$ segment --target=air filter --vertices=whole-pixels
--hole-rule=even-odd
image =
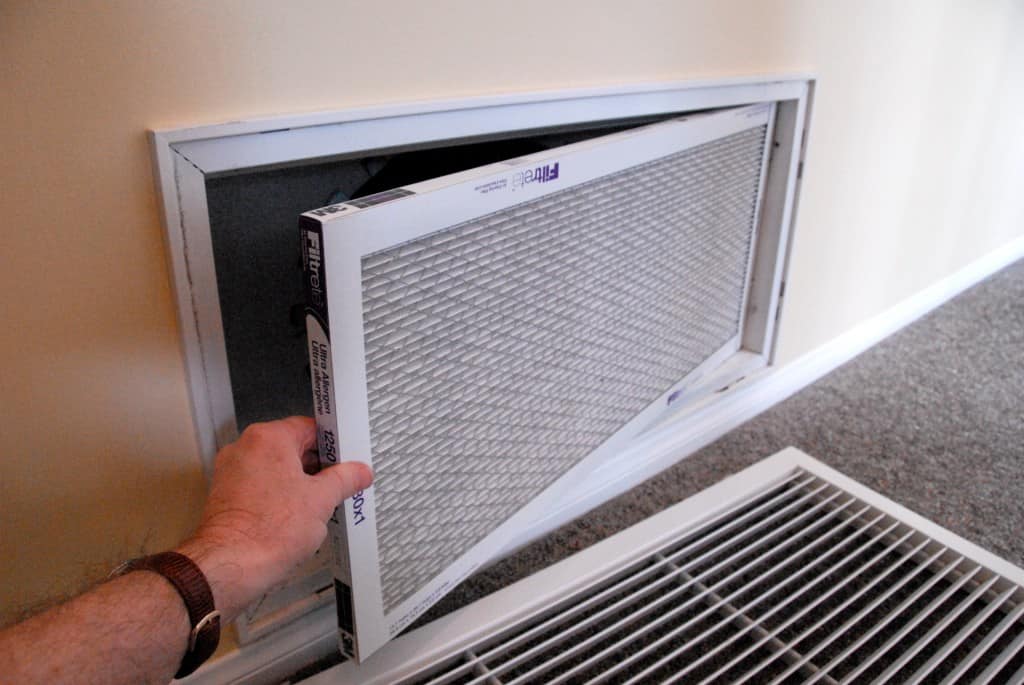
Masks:
[[[307,322],[321,456],[325,463],[355,459],[373,464],[376,484],[340,507],[332,532],[338,559],[335,569],[342,651],[363,658],[393,636],[473,570],[493,558],[511,531],[542,514],[530,508],[540,494],[567,487],[597,459],[617,453],[661,411],[681,382],[707,360],[739,348],[771,107],[759,106],[696,116],[620,133],[309,212],[301,220],[309,302]]]

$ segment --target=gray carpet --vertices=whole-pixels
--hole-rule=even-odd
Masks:
[[[1024,261],[1020,261],[957,297],[825,377],[664,472],[469,579],[419,621],[418,626],[503,587],[635,523],[792,444],[860,482],[1017,565],[1024,564],[1024,400]]]

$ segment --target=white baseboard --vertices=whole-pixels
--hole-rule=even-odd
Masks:
[[[1022,236],[968,265],[949,276],[782,367],[767,370],[733,387],[714,402],[686,417],[686,426],[668,425],[630,453],[629,471],[611,474],[603,484],[587,493],[566,508],[581,513],[631,488],[696,451],[802,389],[887,337],[1003,268],[1024,257],[1024,240]],[[185,681],[188,685],[234,683],[278,683],[291,672],[336,650],[333,613],[325,608],[299,619],[273,634],[208,663]],[[543,528],[549,529],[563,522],[552,519]]]
[[[776,370],[765,380],[773,389],[778,402],[795,393],[892,334],[920,318],[967,289],[1024,257],[1024,235],[975,261],[878,315],[867,320],[823,345]]]

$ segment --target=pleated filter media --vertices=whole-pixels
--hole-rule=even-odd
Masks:
[[[369,460],[377,476],[373,488],[341,508],[332,534],[339,549],[339,613],[343,650],[362,658],[400,630],[497,549],[502,540],[489,540],[533,499],[617,435],[637,431],[636,417],[663,400],[676,384],[722,348],[739,343],[753,245],[767,125],[766,108],[750,108],[694,118],[697,123],[725,122],[707,133],[686,137],[694,122],[668,122],[409,187],[389,195],[303,215],[306,268],[323,287],[309,286],[311,358],[323,458]],[[638,163],[614,169],[632,146],[644,148]],[[675,151],[664,148],[674,126],[685,132]]]
[[[495,213],[364,258],[362,274],[368,396],[377,499],[378,539],[385,607],[389,611],[572,466],[738,333],[764,134],[760,127]],[[438,492],[450,492],[444,508],[436,507]]]

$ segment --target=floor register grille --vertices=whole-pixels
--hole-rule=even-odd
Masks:
[[[875,492],[870,503],[829,479],[797,466],[769,485],[753,490],[710,518],[627,563],[598,581],[573,590],[566,598],[485,639],[478,639],[400,681],[407,685],[553,683],[1024,683],[1024,594],[1019,577],[1009,578],[965,554],[962,540],[930,523],[925,531]]]

